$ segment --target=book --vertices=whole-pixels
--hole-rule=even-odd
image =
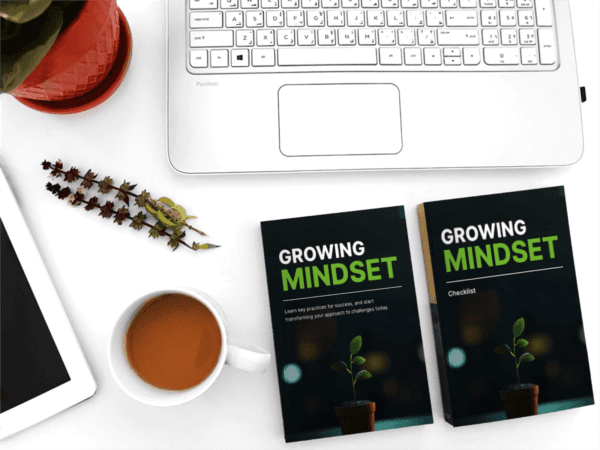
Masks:
[[[404,210],[402,206],[270,221],[261,224],[285,437],[288,442],[433,423]]]
[[[567,214],[564,186],[425,203],[417,206],[426,270],[445,420],[454,426],[467,425],[535,415],[594,404]]]

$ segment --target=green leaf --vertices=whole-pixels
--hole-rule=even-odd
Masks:
[[[514,323],[513,328],[513,334],[515,338],[519,337],[523,332],[525,327],[525,323],[524,318],[520,318]]]
[[[525,353],[519,358],[518,363],[520,364],[523,362],[530,362],[535,360],[534,356],[530,353]]]
[[[523,339],[520,339],[515,342],[516,347],[523,347],[527,346],[529,342],[527,340]]]
[[[366,359],[360,356],[356,356],[352,361],[353,364],[364,364],[366,361]]]
[[[495,353],[500,355],[505,354],[507,354],[511,352],[509,346],[505,344],[500,344],[494,351]]]
[[[331,367],[333,370],[338,371],[343,370],[347,370],[347,366],[344,362],[338,361],[339,362],[335,362]]]
[[[53,0],[8,1],[4,0],[0,4],[0,17],[14,23],[23,24],[38,17],[48,9],[52,1]]]
[[[158,201],[166,204],[170,207],[173,208],[173,206],[175,206],[174,202],[169,199],[170,198],[163,197],[161,198],[159,198]]]
[[[356,336],[351,342],[349,348],[350,348],[350,352],[353,356],[359,352],[362,345],[362,340],[361,336]]]
[[[21,84],[34,70],[55,43],[63,24],[63,12],[58,6],[51,6],[40,20],[30,24],[11,24],[3,20],[2,29],[1,82],[0,87],[2,92],[11,92]]]
[[[371,373],[366,370],[361,370],[363,371],[358,372],[356,376],[356,379],[367,379],[372,377]]]

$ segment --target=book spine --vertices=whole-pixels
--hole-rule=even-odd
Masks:
[[[267,223],[261,223],[261,229],[266,270],[270,309],[275,351],[275,358],[277,373],[277,380],[279,389],[282,412],[284,432],[284,439],[289,442],[286,422],[288,413],[288,401],[286,393],[284,389],[283,383],[280,379],[280,375],[283,370],[280,357],[283,353],[283,348],[281,348],[280,335],[280,331],[278,325],[279,314],[278,313],[278,308],[274,300],[275,296],[271,293],[273,286],[273,273],[271,265],[270,250],[270,236]]]
[[[451,405],[449,379],[448,369],[446,363],[445,354],[441,326],[440,313],[437,302],[433,262],[429,239],[429,232],[426,214],[425,205],[421,203],[418,207],[419,226],[426,271],[428,290],[431,310],[435,344],[442,398],[442,402],[445,420],[454,427],[454,423]]]

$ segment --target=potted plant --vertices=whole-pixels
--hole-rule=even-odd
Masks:
[[[114,0],[75,1],[29,0],[25,1],[1,1],[0,6],[2,53],[1,93],[9,93],[22,103],[41,111],[64,114],[83,111],[97,105],[108,98],[120,84],[128,67],[131,55],[131,34],[126,19]]]
[[[539,386],[529,383],[523,385],[520,381],[519,368],[522,363],[533,361],[535,358],[531,353],[525,352],[517,359],[517,347],[525,348],[528,344],[528,341],[522,338],[518,339],[524,331],[525,325],[524,318],[520,318],[513,324],[513,341],[512,348],[505,344],[497,346],[494,352],[500,355],[505,354],[510,354],[514,359],[518,383],[507,386],[503,391],[500,391],[500,396],[508,419],[534,415],[538,415],[538,404]]]
[[[371,373],[366,370],[360,370],[354,376],[353,369],[353,365],[361,365],[365,363],[366,359],[356,354],[361,350],[362,340],[361,336],[356,336],[351,342],[349,347],[350,351],[349,366],[341,361],[336,362],[330,367],[336,371],[345,371],[350,374],[354,397],[354,401],[345,402],[335,409],[342,431],[344,435],[370,431],[374,431],[375,415],[376,406],[374,401],[358,401],[356,393],[356,385],[359,379],[367,379],[372,377]]]

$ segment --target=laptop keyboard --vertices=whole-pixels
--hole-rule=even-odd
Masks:
[[[558,68],[558,55],[553,0],[187,0],[187,70],[195,74],[366,71],[396,72],[447,71],[549,71]]]

